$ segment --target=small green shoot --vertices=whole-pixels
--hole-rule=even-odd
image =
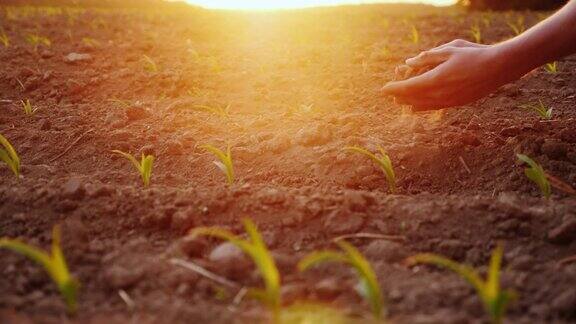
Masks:
[[[475,24],[471,26],[469,32],[474,42],[479,44],[483,41],[481,28],[480,27],[478,24]]]
[[[225,106],[215,105],[214,106],[200,105],[194,106],[195,109],[209,112],[224,118],[230,117],[230,109],[231,105],[229,104]]]
[[[551,186],[548,180],[545,172],[542,166],[529,157],[523,154],[517,154],[517,157],[520,161],[529,165],[529,168],[525,168],[524,172],[528,179],[529,179],[537,185],[545,198],[550,198],[551,194]]]
[[[557,61],[553,61],[555,62],[548,63],[544,66],[547,72],[551,74],[557,74],[558,72],[558,63]]]
[[[33,46],[35,52],[38,48],[41,44],[47,47],[50,47],[52,43],[50,39],[46,37],[34,34],[30,34],[26,36],[26,41]]]
[[[54,226],[52,233],[52,244],[51,255],[42,250],[15,239],[4,238],[0,239],[0,248],[5,248],[25,256],[42,266],[56,284],[68,307],[68,312],[75,313],[77,306],[77,294],[79,285],[75,278],[72,277],[68,269],[60,244],[60,230],[59,226]]]
[[[20,173],[20,159],[16,151],[8,140],[0,133],[0,143],[3,148],[0,148],[0,160],[4,162],[10,169],[17,178],[19,177]]]
[[[123,152],[118,150],[113,150],[112,152],[120,155],[130,161],[139,172],[142,180],[145,187],[149,186],[151,177],[154,160],[154,155],[146,155],[142,152],[141,162],[137,161],[135,157],[128,153]]]
[[[313,252],[305,257],[298,263],[298,268],[301,272],[315,265],[326,262],[337,262],[344,263],[354,268],[359,278],[360,287],[359,291],[362,296],[367,299],[371,306],[372,312],[375,318],[381,319],[383,315],[384,307],[383,297],[378,282],[377,277],[370,264],[358,250],[354,246],[343,240],[335,242],[345,253],[327,250]]]
[[[235,176],[233,166],[232,155],[230,146],[227,147],[226,153],[223,151],[211,145],[203,145],[199,146],[217,157],[219,161],[214,161],[214,163],[226,176],[228,184],[231,185],[235,182]]]
[[[516,294],[511,290],[502,290],[500,286],[500,281],[501,263],[503,252],[502,246],[499,244],[493,252],[491,257],[486,280],[483,280],[479,274],[471,267],[454,261],[435,254],[419,254],[409,258],[406,262],[410,265],[423,264],[432,264],[453,271],[469,283],[477,292],[483,304],[491,319],[491,323],[496,324],[501,324],[503,320],[508,304],[516,298]]]
[[[348,147],[345,147],[344,150],[348,151],[362,154],[368,157],[378,165],[384,172],[388,182],[390,192],[395,193],[397,188],[396,187],[396,179],[395,174],[391,160],[384,150],[380,146],[378,149],[380,154],[379,156],[361,147],[352,146]]]
[[[25,115],[32,116],[38,109],[37,107],[33,107],[29,99],[26,99],[26,101],[22,100],[21,101],[21,102]]]
[[[244,240],[230,232],[220,228],[214,227],[199,227],[191,230],[189,233],[192,237],[199,236],[213,236],[228,241],[236,246],[250,257],[257,267],[264,281],[265,289],[251,288],[249,294],[262,302],[272,311],[275,324],[279,321],[281,307],[280,280],[280,275],[274,260],[264,242],[254,223],[248,219],[244,219],[243,223],[250,240]]]
[[[143,55],[144,70],[148,72],[150,72],[155,73],[159,71],[158,65],[156,63],[153,59],[146,55]]]
[[[524,109],[533,111],[537,113],[542,119],[548,120],[552,118],[552,116],[553,108],[549,108],[545,106],[543,102],[539,99],[539,103],[537,104],[528,104],[520,106],[520,107]]]
[[[526,29],[525,24],[525,20],[524,16],[518,16],[515,21],[510,19],[506,22],[510,29],[514,32],[515,36],[517,36],[523,33]]]
[[[413,44],[419,44],[420,42],[420,35],[419,31],[415,25],[413,23],[411,26],[410,38]]]
[[[10,45],[10,40],[9,38],[3,29],[0,29],[0,43],[5,47],[9,47]]]

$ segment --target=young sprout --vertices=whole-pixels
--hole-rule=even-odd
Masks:
[[[391,160],[384,150],[380,146],[378,149],[380,154],[379,156],[361,147],[351,146],[349,147],[345,147],[344,150],[359,153],[364,155],[368,157],[378,165],[384,172],[388,182],[390,192],[395,194],[396,190],[396,181],[395,174]]]
[[[264,281],[265,289],[260,289],[254,288],[250,289],[250,295],[258,299],[266,305],[273,312],[274,322],[278,323],[281,308],[280,281],[280,274],[272,257],[254,223],[248,219],[244,219],[243,223],[249,239],[245,240],[223,229],[215,227],[201,227],[193,229],[188,233],[193,237],[202,235],[216,237],[230,242],[239,248],[250,257],[257,267]]]
[[[516,20],[509,20],[506,22],[507,24],[514,33],[517,36],[523,33],[526,29],[525,24],[525,20],[524,16],[518,16]]]
[[[415,25],[413,23],[411,26],[411,32],[410,37],[411,41],[415,44],[418,44],[420,41],[420,35],[419,31]]]
[[[33,115],[38,109],[37,107],[33,107],[29,99],[26,99],[26,101],[22,100],[21,101],[24,113],[29,116]]]
[[[556,61],[553,62],[545,64],[545,68],[548,73],[553,74],[557,74],[558,72],[558,62]]]
[[[547,108],[539,98],[539,103],[537,104],[528,104],[520,106],[522,108],[527,110],[531,110],[535,112],[543,119],[551,119],[552,117],[553,108]]]
[[[235,180],[235,176],[233,166],[232,155],[230,146],[227,147],[226,153],[219,149],[211,145],[203,145],[199,146],[211,153],[217,157],[218,161],[214,161],[214,164],[226,175],[227,181],[229,185],[233,184]]]
[[[545,172],[542,166],[529,157],[523,154],[517,154],[517,157],[520,161],[529,165],[529,168],[525,168],[524,172],[528,179],[529,179],[537,185],[545,198],[549,198],[551,195],[551,186],[548,180]]]
[[[298,268],[301,272],[315,265],[326,262],[339,262],[344,263],[354,268],[359,278],[359,291],[362,296],[367,299],[371,306],[372,312],[375,318],[380,319],[382,318],[384,307],[383,297],[379,286],[377,278],[370,264],[356,248],[344,240],[336,241],[336,243],[344,253],[329,250],[313,252],[305,257],[298,263]]]
[[[52,233],[52,244],[51,255],[42,250],[15,239],[0,238],[0,248],[5,248],[25,256],[42,266],[56,284],[67,305],[69,312],[74,313],[77,307],[77,293],[79,285],[75,278],[72,277],[68,269],[60,244],[60,230],[59,226],[54,226]]]
[[[229,104],[224,107],[219,105],[211,106],[203,105],[199,105],[195,106],[196,109],[206,111],[214,114],[219,116],[223,118],[226,118],[230,116],[230,109],[231,105]]]
[[[471,26],[469,32],[475,43],[482,43],[482,32],[480,26],[477,24],[475,24]]]
[[[20,159],[16,151],[8,140],[0,133],[0,145],[4,148],[0,148],[0,160],[4,162],[10,169],[17,178],[19,177],[20,173]]]
[[[34,34],[30,34],[26,36],[26,41],[34,47],[34,51],[37,51],[39,45],[43,45],[49,47],[51,46],[51,41],[48,37],[41,36]]]
[[[146,155],[142,152],[141,162],[137,161],[135,157],[128,153],[123,152],[118,150],[113,150],[112,152],[120,155],[130,161],[139,172],[142,180],[145,187],[149,186],[151,177],[154,159],[154,155]]]
[[[3,29],[0,29],[0,43],[5,47],[9,47],[10,45],[10,40],[9,38]]]
[[[435,254],[419,254],[409,258],[406,262],[410,265],[414,265],[423,263],[428,264],[432,264],[453,271],[469,283],[475,289],[491,319],[491,323],[496,324],[502,324],[507,305],[516,298],[516,294],[511,290],[502,290],[500,286],[500,279],[501,263],[503,252],[502,246],[499,244],[493,252],[491,257],[486,280],[483,280],[479,274],[471,267],[454,261]]]
[[[144,70],[148,72],[158,72],[158,70],[159,70],[157,65],[153,59],[146,55],[143,55],[144,66]]]

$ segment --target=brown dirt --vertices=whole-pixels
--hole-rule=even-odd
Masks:
[[[82,283],[79,313],[69,318],[53,284],[41,269],[19,255],[0,250],[0,323],[128,323],[212,323],[257,322],[265,311],[254,301],[246,300],[236,309],[229,308],[236,291],[225,292],[212,281],[168,262],[175,257],[193,261],[244,286],[260,285],[257,273],[237,260],[222,265],[207,258],[219,241],[190,242],[182,237],[187,230],[197,225],[219,225],[241,234],[240,218],[254,218],[280,266],[286,304],[296,299],[321,301],[354,314],[368,314],[367,305],[356,295],[349,269],[336,265],[298,274],[294,264],[311,250],[333,247],[330,240],[340,235],[364,232],[404,236],[404,243],[361,239],[351,240],[373,264],[386,297],[389,316],[394,323],[481,323],[487,320],[479,300],[467,284],[451,273],[430,267],[408,268],[401,261],[418,252],[435,252],[485,270],[491,250],[500,240],[505,248],[503,286],[517,290],[520,298],[509,308],[509,323],[576,323],[576,264],[558,262],[576,253],[576,199],[556,190],[551,200],[540,199],[537,189],[526,179],[514,153],[526,153],[541,163],[550,173],[576,188],[576,57],[561,60],[559,73],[551,76],[542,69],[472,105],[435,113],[415,114],[379,94],[383,84],[392,78],[393,67],[420,50],[457,38],[468,38],[468,26],[482,15],[414,6],[364,6],[358,7],[255,14],[157,8],[149,10],[89,9],[73,15],[45,10],[2,8],[0,24],[13,42],[9,48],[0,47],[0,132],[14,144],[23,161],[22,178],[17,180],[6,167],[0,167],[0,236],[16,237],[47,248],[53,225],[64,226],[64,250],[71,269]],[[383,174],[368,159],[341,151],[351,144],[372,148],[380,145],[388,151],[397,170],[399,193],[390,195]],[[134,169],[110,150],[153,153],[157,158],[150,188],[144,190]],[[232,146],[238,182],[229,188],[209,156],[198,145]],[[495,14],[490,27],[484,29],[485,42],[494,43],[512,35],[505,22],[510,13]],[[554,108],[554,119],[546,122],[517,107],[541,99]],[[34,49],[22,39],[28,32],[50,37],[53,46]],[[229,118],[194,109],[198,105],[229,105]],[[18,101],[27,98],[40,110],[33,116],[24,116]],[[90,54],[91,60],[67,64],[63,58],[72,52]],[[410,43],[408,21],[414,22],[421,32],[421,44]],[[143,54],[153,58],[160,71],[144,71]],[[135,301],[131,310],[118,294],[121,289]],[[542,13],[523,13],[531,25],[543,17]],[[97,40],[98,46],[87,46],[85,38]]]

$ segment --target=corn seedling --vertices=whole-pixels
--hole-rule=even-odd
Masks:
[[[558,62],[556,61],[553,62],[545,64],[545,68],[548,73],[553,74],[557,74],[558,72]]]
[[[230,116],[230,109],[231,105],[229,104],[225,106],[225,107],[217,105],[213,106],[202,105],[198,105],[194,107],[196,109],[209,112],[224,118],[226,118]]]
[[[45,46],[50,47],[52,43],[50,39],[46,37],[37,35],[35,34],[30,34],[26,36],[26,41],[33,46],[35,52],[41,44]]]
[[[486,280],[483,280],[479,274],[471,267],[454,261],[435,254],[421,254],[411,257],[407,260],[409,265],[422,264],[432,264],[453,271],[465,280],[475,289],[491,319],[491,323],[496,324],[501,324],[503,320],[508,304],[516,298],[516,294],[511,290],[502,290],[500,286],[500,280],[501,264],[503,252],[502,246],[498,245],[493,252],[491,257]]]
[[[542,166],[529,157],[523,154],[517,154],[517,157],[520,161],[529,165],[529,167],[524,170],[526,177],[536,184],[539,188],[545,198],[549,198],[551,195],[551,186],[548,180],[545,172]]]
[[[52,233],[52,244],[51,253],[49,254],[42,250],[15,239],[4,238],[0,239],[0,248],[5,248],[25,256],[43,267],[58,287],[60,293],[64,299],[68,307],[69,313],[75,313],[77,305],[77,294],[79,285],[75,278],[72,277],[68,269],[60,244],[60,230],[59,226],[54,226]]]
[[[480,26],[477,24],[475,24],[471,26],[469,32],[472,38],[475,43],[482,43],[482,32]]]
[[[159,70],[157,65],[153,59],[146,55],[143,55],[144,70],[148,72],[158,72],[158,70]]]
[[[352,267],[356,272],[359,278],[359,291],[362,296],[367,299],[371,306],[372,312],[375,318],[381,319],[383,315],[384,307],[383,297],[379,287],[377,278],[370,264],[356,248],[344,240],[335,242],[344,252],[329,251],[331,250],[313,252],[305,257],[299,262],[298,267],[299,271],[304,271],[309,268],[318,264],[326,262],[337,262],[344,263]]]
[[[8,47],[10,46],[10,42],[9,38],[3,29],[0,29],[0,42],[4,47]]]
[[[135,157],[128,153],[123,152],[118,150],[113,150],[112,152],[120,155],[130,161],[139,172],[141,176],[144,186],[149,186],[151,177],[154,159],[154,156],[150,155],[145,155],[143,152],[140,163]]]
[[[278,323],[281,309],[280,280],[280,275],[274,260],[271,255],[255,225],[250,219],[244,219],[243,223],[249,239],[245,240],[223,229],[215,227],[201,227],[193,229],[189,233],[192,237],[197,236],[213,236],[227,241],[235,245],[250,257],[257,267],[263,279],[265,285],[265,289],[252,288],[248,291],[250,295],[264,303],[273,312],[274,322]]]
[[[420,35],[419,31],[415,25],[413,24],[411,25],[410,40],[415,44],[419,44],[420,40]]]
[[[33,107],[29,99],[26,99],[26,101],[22,100],[21,101],[24,113],[29,116],[33,115],[38,109],[37,107]]]
[[[232,155],[230,146],[227,147],[226,153],[223,151],[211,145],[203,145],[200,147],[211,153],[217,157],[218,161],[214,161],[214,164],[226,175],[227,181],[229,185],[233,184],[235,180],[235,176],[233,166]]]
[[[509,27],[514,33],[517,36],[523,33],[526,29],[525,24],[525,20],[524,16],[518,16],[515,21],[510,19],[506,22]]]
[[[10,169],[17,178],[20,174],[20,159],[16,151],[8,140],[4,136],[0,134],[0,143],[3,148],[0,148],[0,158]]]
[[[520,106],[520,107],[524,109],[533,111],[537,113],[542,119],[546,119],[547,120],[552,118],[552,116],[553,108],[549,108],[545,106],[541,100],[539,98],[539,103],[537,104],[528,104]]]
[[[344,150],[359,153],[364,155],[368,157],[378,165],[384,172],[388,182],[390,192],[395,194],[396,190],[396,181],[395,174],[391,160],[384,150],[380,146],[378,149],[380,154],[379,156],[365,149],[360,147],[351,146],[349,147],[345,147]]]

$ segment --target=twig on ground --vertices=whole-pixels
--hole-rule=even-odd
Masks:
[[[126,291],[121,289],[121,290],[118,291],[118,294],[122,300],[126,303],[127,306],[129,311],[133,311],[135,308],[135,304],[134,300],[130,297]]]
[[[467,164],[461,155],[460,157],[459,155],[459,160],[464,167],[466,171],[470,174],[472,173]]]
[[[387,240],[397,242],[405,242],[406,240],[407,239],[403,236],[397,235],[390,235],[371,233],[356,233],[352,234],[347,234],[339,236],[333,239],[333,241],[338,241],[346,239],[356,238],[371,239]]]
[[[576,255],[572,255],[574,256],[567,257],[562,259],[558,261],[558,265],[566,265],[571,263],[575,263],[576,261]]]
[[[57,156],[50,160],[49,161],[49,162],[53,162],[57,160],[63,156],[71,150],[74,145],[75,145],[89,133],[90,133],[95,130],[93,129],[91,129],[85,132],[74,140],[64,151]]]
[[[175,258],[168,260],[171,264],[179,266],[187,269],[197,273],[207,278],[227,287],[237,289],[241,289],[240,285],[227,279],[212,272],[192,262]]]

